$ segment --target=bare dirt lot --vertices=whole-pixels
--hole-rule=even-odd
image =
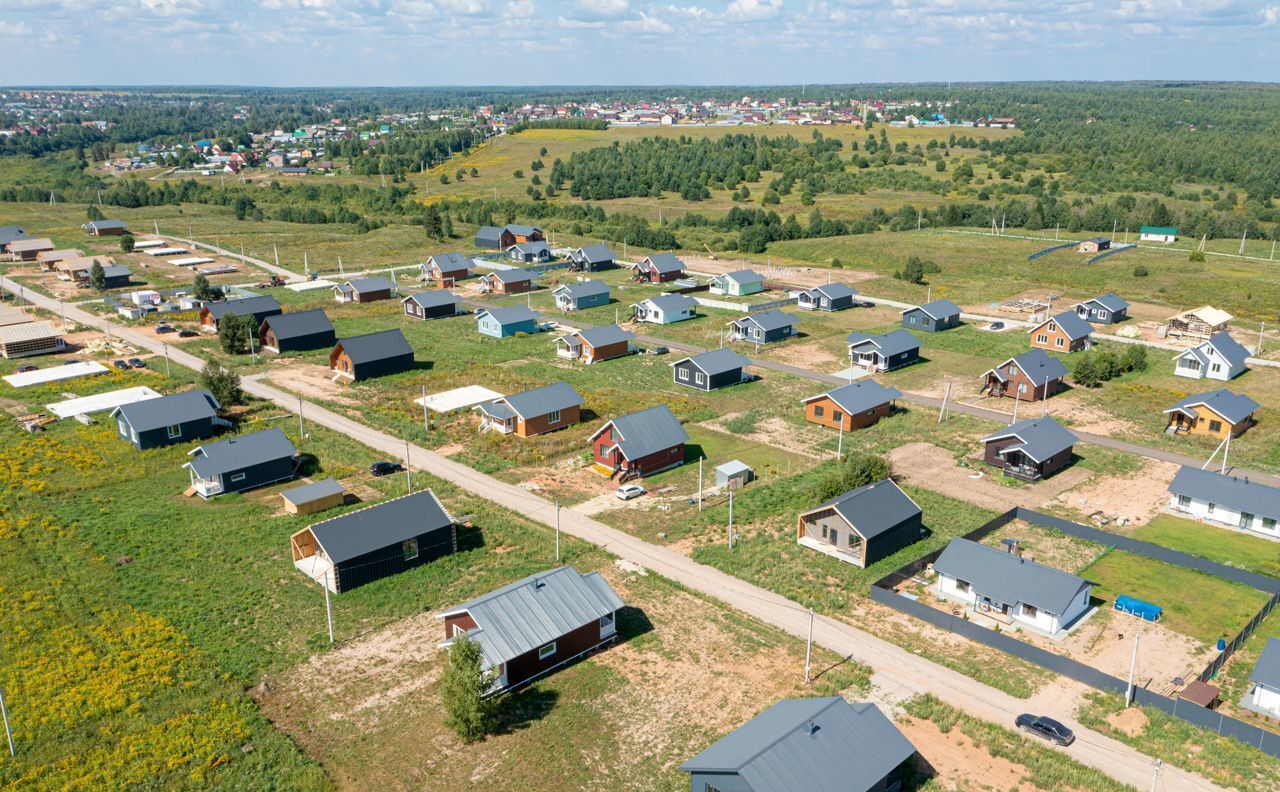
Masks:
[[[1112,611],[1100,611],[1061,644],[1060,651],[1106,673],[1123,679],[1128,677],[1134,646],[1134,634],[1141,632],[1139,662],[1136,679],[1139,683],[1161,693],[1167,693],[1175,677],[1189,678],[1200,672],[1217,652],[1213,647],[1206,648],[1196,640],[1167,628],[1158,623],[1150,623]]]
[[[1079,466],[1070,467],[1045,480],[1031,484],[1005,485],[993,480],[1001,471],[987,465],[978,457],[967,459],[971,467],[965,468],[958,465],[951,452],[927,442],[913,442],[894,449],[886,455],[892,466],[907,483],[928,488],[945,495],[988,508],[1005,511],[1019,505],[1036,509],[1064,492],[1090,478],[1091,472]]]
[[[957,728],[953,728],[944,734],[933,722],[904,716],[897,721],[898,727],[936,774],[933,788],[948,790],[988,789],[995,790],[1016,790],[1020,792],[1035,792],[1036,786],[1022,780],[1026,774],[1026,769],[1005,759],[993,756],[987,748],[976,745]]]
[[[811,287],[825,284],[832,281],[837,281],[852,285],[879,277],[875,272],[854,270],[833,270],[828,268],[791,267],[779,266],[761,268],[757,263],[741,259],[711,258],[695,255],[682,255],[681,257],[689,270],[702,273],[719,274],[745,269],[754,269],[767,278],[774,279],[798,286]]]
[[[1086,516],[1099,512],[1111,522],[1121,524],[1144,524],[1161,511],[1169,498],[1167,488],[1179,468],[1175,464],[1154,460],[1146,460],[1141,470],[1132,475],[1095,477],[1074,488],[1059,495],[1054,502]]]
[[[359,401],[351,396],[345,387],[333,381],[331,372],[327,367],[315,364],[277,361],[273,360],[276,364],[267,377],[281,386],[305,397],[318,399],[349,406],[359,406]]]
[[[740,412],[723,414],[718,418],[702,422],[699,425],[746,440],[762,444],[817,460],[821,460],[829,457],[815,452],[814,447],[824,439],[823,434],[815,428],[806,427],[800,428],[776,416],[763,418],[756,422],[753,433],[734,432],[726,428],[725,424],[744,414]]]

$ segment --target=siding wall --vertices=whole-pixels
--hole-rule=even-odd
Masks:
[[[417,535],[418,557],[405,561],[402,543],[398,542],[342,562],[336,566],[337,591],[343,592],[385,577],[391,576],[428,563],[456,551],[456,525],[449,526]]]
[[[556,652],[548,657],[540,660],[536,649],[510,661],[506,665],[508,687],[514,687],[568,660],[600,643],[600,626],[598,621],[593,621],[569,632],[556,640]]]
[[[552,423],[549,419],[550,415],[533,416],[526,420],[517,418],[516,423],[515,433],[522,437],[528,437],[563,428],[577,423],[580,419],[580,407],[575,405],[561,410],[559,422]]]

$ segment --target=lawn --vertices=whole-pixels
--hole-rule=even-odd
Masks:
[[[1266,539],[1235,530],[1222,528],[1170,515],[1159,515],[1132,533],[1133,538],[1170,548],[1216,562],[1267,575],[1280,576],[1280,544]]]

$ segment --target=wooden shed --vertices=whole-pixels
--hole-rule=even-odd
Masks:
[[[295,514],[311,514],[337,507],[345,504],[346,490],[342,485],[333,479],[324,479],[319,481],[292,488],[280,493],[286,513]]]

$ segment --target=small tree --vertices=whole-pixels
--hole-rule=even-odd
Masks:
[[[888,462],[882,457],[876,455],[855,452],[846,455],[845,460],[837,463],[836,467],[816,483],[812,497],[819,502],[829,500],[858,487],[888,478],[891,472]]]
[[[470,170],[469,175],[473,178],[478,177],[479,173],[478,169],[473,166]]]
[[[210,392],[222,407],[241,404],[243,400],[243,393],[240,386],[240,379],[237,373],[223,368],[214,361],[208,361],[201,372],[200,379],[201,386]]]
[[[1135,266],[1132,273],[1134,277],[1147,277],[1149,273],[1148,269],[1143,265],[1140,264]]]
[[[132,234],[126,233],[120,237],[120,245],[122,252],[127,253],[133,252],[135,247],[135,239]]]
[[[1084,387],[1092,388],[1099,387],[1103,381],[1096,361],[1092,355],[1086,353],[1078,359],[1074,368],[1073,375],[1076,383]]]
[[[448,660],[441,679],[442,698],[446,714],[446,725],[458,734],[465,744],[480,741],[491,730],[493,721],[493,702],[483,696],[492,684],[492,676],[482,670],[482,653],[479,643],[463,633],[455,637],[449,647]]]
[[[104,270],[100,262],[96,261],[91,265],[89,278],[90,284],[93,289],[99,291],[104,291],[108,287]]]
[[[445,185],[449,184],[450,180],[448,175],[444,173],[441,173],[439,179],[441,184]]]
[[[219,322],[219,338],[222,349],[228,354],[238,354],[246,349],[250,343],[250,339],[256,336],[257,320],[251,315],[230,314],[223,317]]]
[[[89,221],[99,221],[104,219],[104,216],[100,208],[94,204],[89,204],[87,210],[87,217]]]
[[[1145,371],[1148,367],[1147,350],[1145,346],[1135,344],[1130,346],[1125,350],[1123,366],[1126,371],[1137,372]]]
[[[1189,255],[1189,262],[1202,263],[1206,260],[1205,252],[1198,250],[1192,250]]]
[[[221,299],[223,295],[221,289],[215,287],[210,284],[206,276],[202,274],[197,274],[193,282],[194,292],[196,299],[203,301],[209,301]]]

